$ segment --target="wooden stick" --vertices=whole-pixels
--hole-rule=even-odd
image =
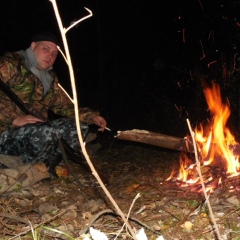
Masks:
[[[134,130],[118,131],[117,137],[116,135],[115,137],[119,139],[138,142],[152,145],[156,146],[170,149],[180,151],[194,152],[193,146],[189,140],[188,142],[188,138],[183,138],[175,137],[158,133],[153,132],[144,130],[132,129]]]

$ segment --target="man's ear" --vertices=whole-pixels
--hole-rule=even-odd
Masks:
[[[30,46],[33,51],[36,45],[36,42],[32,42]]]

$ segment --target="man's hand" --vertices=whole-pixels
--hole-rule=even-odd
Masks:
[[[33,124],[39,122],[44,122],[44,121],[38,118],[31,115],[25,115],[23,116],[19,116],[11,123],[15,126],[19,126],[17,127],[23,126],[27,124]]]
[[[106,126],[107,126],[107,122],[106,121],[103,117],[97,115],[93,117],[93,121],[96,125],[100,127],[98,130],[100,131],[104,131]]]

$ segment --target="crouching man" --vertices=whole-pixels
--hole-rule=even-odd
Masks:
[[[55,167],[61,160],[61,154],[59,148],[59,139],[62,139],[71,149],[77,153],[81,151],[76,128],[74,116],[75,116],[73,103],[58,85],[58,79],[56,74],[53,70],[53,65],[58,55],[58,40],[52,33],[44,32],[34,36],[29,48],[15,52],[7,53],[0,58],[0,80],[7,84],[12,91],[23,101],[25,105],[30,106],[39,113],[46,119],[48,119],[48,112],[51,111],[61,117],[51,121],[46,121],[38,117],[23,113],[13,100],[8,97],[3,90],[0,90],[0,153],[8,155],[19,156],[24,164],[34,162],[44,162],[46,165],[51,176],[55,177]],[[83,139],[88,135],[88,124],[96,124],[100,131],[104,131],[107,124],[105,120],[99,113],[87,108],[80,108],[80,115],[81,128]]]

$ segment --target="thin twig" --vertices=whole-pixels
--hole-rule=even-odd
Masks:
[[[68,65],[68,62],[63,52],[59,46],[58,45],[58,49],[61,54],[63,57],[67,65]]]
[[[219,229],[214,216],[211,205],[209,200],[209,196],[207,194],[204,182],[201,171],[200,162],[199,163],[197,148],[195,138],[195,134],[191,127],[189,119],[187,119],[187,122],[192,139],[194,148],[195,157],[197,165],[197,169],[201,183],[203,191],[210,214],[211,219],[214,226],[214,230],[216,233],[219,240],[222,240],[222,238],[220,234]]]
[[[65,32],[66,34],[68,30],[69,30],[76,25],[86,19],[92,16],[92,14],[93,16],[92,11],[85,7],[85,8],[89,13],[90,14],[86,16],[75,22],[71,25],[65,30]]]
[[[79,236],[80,236],[86,233],[89,229],[94,223],[96,221],[97,221],[100,216],[107,214],[111,214],[115,216],[119,216],[120,215],[116,213],[111,209],[105,209],[95,215],[93,217],[87,224],[87,226],[79,232]],[[129,217],[128,219],[136,223],[152,232],[157,235],[159,235],[159,232],[156,231],[140,220],[134,217]]]
[[[60,83],[58,83],[58,86],[63,90],[61,91],[65,91],[64,92],[70,100],[72,103],[73,101],[73,100],[69,95],[66,90],[62,87]]]
[[[128,220],[132,209],[134,205],[134,204],[136,201],[141,195],[140,196],[139,192],[133,200],[128,212],[126,219]],[[125,222],[117,235],[114,239],[114,240],[118,239],[117,238],[120,234],[125,226]]]

